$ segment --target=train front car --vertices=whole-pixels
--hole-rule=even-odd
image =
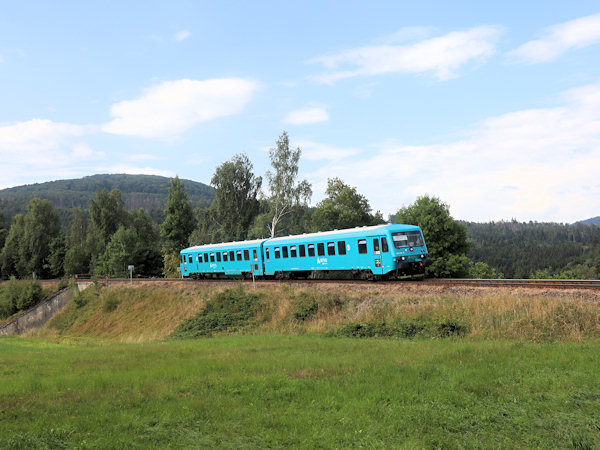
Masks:
[[[390,256],[393,258],[394,271],[397,276],[405,276],[422,275],[428,262],[428,253],[421,229],[417,226],[397,224],[387,226],[386,231],[392,245],[392,251]]]

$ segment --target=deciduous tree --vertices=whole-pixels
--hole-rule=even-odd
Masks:
[[[299,159],[301,155],[301,151],[299,147],[295,150],[290,150],[288,133],[284,131],[277,141],[277,147],[270,149],[269,154],[272,170],[266,173],[270,192],[269,202],[271,219],[268,225],[271,237],[274,237],[281,228],[282,220],[289,216],[297,205],[306,205],[312,194],[311,184],[306,180],[297,181]]]
[[[312,223],[314,231],[324,231],[336,229],[340,229],[384,223],[380,213],[373,215],[371,213],[371,208],[366,197],[358,193],[355,187],[351,187],[338,178],[333,178],[328,180],[328,186],[326,191],[327,197],[318,204],[312,216]]]
[[[0,260],[2,275],[5,279],[11,276],[25,276],[27,270],[24,259],[21,258],[22,252],[22,248],[24,244],[24,226],[25,218],[23,214],[16,214],[13,218],[11,224],[4,246],[0,255]]]
[[[211,219],[218,224],[221,233],[220,240],[229,241],[244,240],[248,234],[248,230],[258,212],[259,203],[257,199],[262,183],[262,178],[255,176],[252,172],[252,164],[245,154],[237,154],[230,160],[217,167],[210,183],[216,188],[216,197],[210,208]]]
[[[35,272],[37,276],[42,277],[52,276],[52,271],[49,264],[49,257],[51,253],[50,243],[59,236],[60,232],[59,216],[57,211],[48,200],[36,198],[32,198],[27,207],[27,212],[24,218],[24,232],[21,253],[21,257],[27,270],[27,274]]]
[[[470,262],[466,255],[468,248],[466,228],[451,217],[449,210],[449,206],[436,197],[423,196],[417,199],[414,204],[400,209],[395,216],[395,222],[417,225],[422,229],[428,250],[431,263],[426,270],[427,275],[437,277],[459,277],[468,275]]]

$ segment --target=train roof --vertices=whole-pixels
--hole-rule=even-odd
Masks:
[[[394,224],[383,224],[381,225],[358,227],[348,229],[334,230],[329,231],[286,236],[269,239],[269,243],[274,242],[287,241],[287,240],[311,238],[320,237],[342,235],[352,235],[370,233],[368,232],[389,228],[399,229],[397,231],[408,230],[416,230],[420,228],[414,225]]]
[[[223,248],[240,248],[256,246],[264,242],[274,243],[295,240],[300,240],[312,238],[343,235],[343,236],[360,235],[374,231],[390,228],[400,231],[418,230],[419,226],[402,224],[383,224],[381,225],[358,227],[348,229],[334,230],[322,232],[310,233],[272,238],[259,239],[246,241],[228,242],[195,246],[184,249],[181,252],[216,249]]]
[[[228,242],[212,244],[207,244],[196,246],[190,247],[182,250],[182,251],[199,250],[206,250],[215,248],[236,247],[250,247],[262,243],[268,239],[256,239],[258,240],[240,241]]]

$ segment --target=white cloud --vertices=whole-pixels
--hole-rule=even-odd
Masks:
[[[494,219],[547,220],[571,222],[600,214],[600,102],[600,82],[568,91],[562,95],[562,104],[552,108],[524,110],[489,118],[474,125],[471,131],[461,139],[435,145],[413,146],[389,143],[382,145],[372,156],[334,161],[324,165],[308,178],[317,185],[325,178],[339,176],[369,198],[374,208],[390,213],[413,202],[417,196],[427,194],[436,195],[449,204],[455,218],[485,221]],[[323,194],[316,191],[316,197]]]
[[[509,53],[509,55],[521,62],[528,63],[541,63],[555,60],[568,50],[582,48],[595,44],[600,43],[600,14],[595,14],[552,26],[546,29],[543,35],[540,39],[529,41]]]
[[[361,153],[361,150],[357,148],[341,148],[324,144],[311,141],[299,141],[294,144],[302,149],[302,157],[310,161],[320,161],[327,160],[331,161],[340,160]]]
[[[180,31],[175,33],[172,38],[174,42],[181,42],[185,40],[191,36],[191,32],[187,30],[182,30]]]
[[[315,108],[310,108],[295,110],[288,113],[284,120],[285,123],[296,125],[312,124],[314,123],[325,122],[329,120],[329,116],[327,110],[322,107],[313,107]]]
[[[105,158],[104,152],[94,150],[80,140],[86,135],[96,131],[98,127],[53,122],[49,120],[33,119],[33,120],[0,126],[0,178],[4,187],[20,184],[23,174],[27,174],[29,179],[37,181],[41,178],[48,179],[60,174],[70,173],[70,169],[80,164],[88,164]]]
[[[114,173],[119,174],[142,175],[156,175],[166,177],[173,177],[177,174],[170,170],[159,169],[147,166],[145,167],[139,167],[128,165],[120,165],[119,164],[115,165],[107,166],[100,170],[101,173]]]
[[[427,39],[411,45],[380,45],[364,46],[346,50],[334,55],[320,57],[311,61],[321,64],[330,71],[315,78],[317,82],[330,83],[347,78],[368,75],[378,75],[392,73],[411,73],[416,74],[431,73],[440,80],[456,77],[456,71],[462,66],[471,61],[487,57],[495,52],[495,42],[503,30],[497,26],[481,26],[464,31],[455,31],[439,37]]]
[[[114,104],[111,108],[112,121],[103,126],[103,130],[108,133],[153,138],[169,138],[185,131],[197,123],[240,113],[253,97],[259,87],[255,81],[238,78],[225,78],[202,81],[185,79],[174,81],[169,81],[145,90],[139,98]]]

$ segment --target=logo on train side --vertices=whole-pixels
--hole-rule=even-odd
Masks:
[[[317,264],[327,264],[328,262],[327,258],[321,258],[317,257]]]

